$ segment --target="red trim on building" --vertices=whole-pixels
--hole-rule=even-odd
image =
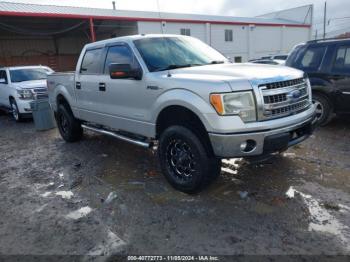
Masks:
[[[7,16],[37,17],[54,18],[60,18],[83,19],[95,19],[114,20],[135,21],[158,22],[164,21],[166,22],[189,23],[207,23],[216,24],[239,25],[250,25],[252,24],[262,26],[267,26],[278,27],[282,26],[291,27],[296,27],[309,28],[312,26],[308,24],[294,24],[272,23],[265,23],[257,22],[259,23],[247,22],[238,22],[222,21],[200,20],[182,19],[160,18],[147,18],[129,17],[107,16],[92,16],[88,15],[66,14],[43,13],[19,12],[0,11],[0,15]]]

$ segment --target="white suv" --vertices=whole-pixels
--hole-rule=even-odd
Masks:
[[[46,84],[47,75],[53,72],[53,70],[45,66],[22,66],[20,67],[6,67],[0,68],[0,106],[10,109],[15,120],[20,121],[26,117],[31,117],[31,113],[30,102],[36,99],[48,98],[47,89],[47,82]]]

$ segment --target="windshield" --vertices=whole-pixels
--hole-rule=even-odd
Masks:
[[[203,65],[219,63],[223,63],[228,61],[222,54],[200,41],[194,38],[180,37],[157,37],[155,38],[148,38],[135,40],[134,43],[146,64],[150,72],[159,71],[184,67],[198,66]]]
[[[11,82],[15,83],[18,82],[28,81],[35,80],[47,79],[47,75],[51,72],[49,70],[42,68],[30,68],[26,69],[16,69],[10,70],[10,74]]]

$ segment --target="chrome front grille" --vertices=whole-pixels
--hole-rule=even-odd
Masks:
[[[290,80],[285,81],[262,84],[258,86],[260,93],[263,98],[263,105],[262,109],[263,111],[261,115],[260,120],[266,120],[283,117],[297,113],[306,110],[310,106],[310,102],[308,90],[308,86],[307,81],[303,78],[298,79]]]
[[[37,99],[47,99],[48,97],[48,92],[47,88],[34,88],[34,98]]]

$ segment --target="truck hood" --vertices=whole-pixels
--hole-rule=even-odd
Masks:
[[[170,71],[173,78],[188,78],[206,80],[219,80],[224,81],[230,83],[233,89],[234,82],[242,82],[243,80],[248,81],[251,83],[258,82],[256,83],[272,82],[276,82],[286,80],[294,79],[303,77],[303,72],[299,70],[288,67],[282,66],[269,65],[248,63],[244,63],[240,64],[219,64],[202,66],[198,66],[173,70]]]
[[[43,88],[47,88],[46,78],[42,80],[37,80],[25,81],[16,83],[12,83],[13,86],[17,89],[26,89]]]

